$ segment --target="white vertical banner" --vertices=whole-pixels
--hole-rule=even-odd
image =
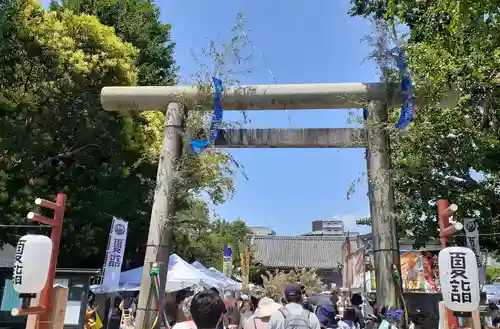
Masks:
[[[466,235],[466,241],[467,247],[471,249],[475,253],[478,269],[478,275],[480,284],[483,285],[485,281],[485,270],[482,257],[480,250],[479,239],[479,234],[477,222],[475,219],[470,218],[466,218],[464,222],[464,226]]]
[[[119,285],[119,281],[126,243],[128,226],[128,222],[118,218],[113,217],[108,245],[107,248],[105,262],[103,267],[104,273],[102,285],[109,289],[117,288]]]

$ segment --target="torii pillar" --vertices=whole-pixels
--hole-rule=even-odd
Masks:
[[[374,239],[375,271],[377,286],[377,300],[379,305],[398,303],[397,286],[392,277],[392,264],[400,265],[395,219],[393,214],[394,202],[390,171],[389,139],[387,129],[387,111],[389,107],[397,107],[402,103],[397,84],[387,86],[383,83],[344,83],[336,84],[251,85],[224,88],[223,110],[283,110],[352,109],[362,108],[369,104],[369,115],[365,128],[261,129],[229,129],[221,132],[215,146],[223,148],[367,148],[367,159],[370,207]],[[195,86],[104,87],[101,94],[101,104],[106,111],[144,111],[151,110],[166,111],[164,144],[158,167],[157,184],[152,212],[135,328],[150,329],[159,310],[152,291],[149,272],[153,263],[160,264],[161,292],[165,289],[171,227],[173,191],[171,181],[176,163],[181,154],[182,103],[189,106],[193,101],[206,101],[211,95]],[[441,107],[454,107],[458,100],[458,93],[451,93],[442,101]]]

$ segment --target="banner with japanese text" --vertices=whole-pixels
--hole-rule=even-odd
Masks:
[[[479,242],[479,233],[476,220],[471,218],[466,218],[464,222],[464,226],[466,235],[466,241],[467,247],[471,249],[475,253],[478,269],[479,281],[482,286],[485,282],[485,270],[483,262],[483,258],[481,254]]]
[[[223,274],[230,278],[231,278],[232,274],[233,267],[232,258],[232,249],[229,245],[225,244],[223,250]]]
[[[105,262],[103,268],[103,280],[102,285],[108,288],[117,288],[119,284],[119,280],[122,267],[127,235],[128,226],[128,222],[119,218],[113,217],[109,239],[106,254]]]

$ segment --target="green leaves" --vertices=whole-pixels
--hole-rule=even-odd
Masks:
[[[149,178],[154,171],[155,161],[147,161],[136,167],[136,159],[148,152],[155,141],[142,133],[149,129],[149,116],[126,114],[113,114],[102,111],[99,102],[100,89],[106,85],[134,85],[137,79],[135,64],[138,53],[137,49],[117,37],[112,28],[103,26],[95,17],[75,14],[69,11],[45,12],[26,1],[13,2],[13,13],[8,23],[12,26],[6,42],[0,44],[0,56],[4,65],[0,68],[1,94],[0,98],[1,130],[0,149],[4,156],[0,157],[0,204],[4,223],[25,223],[26,213],[33,209],[33,200],[37,197],[52,199],[58,191],[68,194],[69,203],[65,221],[60,265],[67,266],[103,255],[102,245],[106,243],[110,222],[109,213],[128,218],[148,211],[149,195],[154,183]],[[103,258],[98,258],[83,265],[99,268]],[[3,234],[2,241],[14,242],[16,236]],[[134,191],[135,195],[120,194],[124,190]]]
[[[244,222],[240,220],[229,222],[219,219],[214,219],[210,218],[209,212],[205,203],[201,201],[196,201],[188,208],[180,213],[174,231],[174,252],[189,262],[197,260],[205,264],[205,266],[212,267],[222,270],[222,265],[223,245],[227,244],[233,247],[233,261],[237,264],[239,257],[239,244],[245,241],[249,232],[248,228]]]
[[[57,192],[67,193],[68,200],[59,265],[97,268],[102,266],[112,215],[130,221],[125,266],[141,266],[148,230],[159,156],[163,138],[164,114],[160,112],[112,113],[103,111],[100,104],[100,92],[103,86],[168,85],[178,80],[172,50],[174,45],[170,38],[170,25],[160,23],[159,8],[147,0],[64,0],[61,5],[53,3],[50,11],[44,11],[37,0],[10,0],[1,4],[0,28],[3,32],[0,47],[0,204],[3,224],[26,224],[26,213],[33,210],[33,200],[38,197],[53,199]],[[221,204],[233,191],[233,159],[226,153],[212,149],[196,157],[186,152],[180,161],[177,184],[174,251],[188,259],[200,259],[219,266],[223,242],[237,243],[245,236],[246,228],[243,222],[228,223],[213,219],[209,214],[206,202],[198,197],[204,191],[214,203]],[[1,229],[0,241],[14,243],[23,232],[13,229]],[[201,126],[204,113],[192,111],[189,115],[187,128]]]
[[[500,230],[500,193],[498,187],[500,151],[500,122],[498,78],[499,63],[497,54],[500,43],[498,12],[499,1],[437,1],[397,0],[387,1],[353,1],[352,14],[383,20],[391,24],[404,23],[410,28],[410,34],[405,49],[409,58],[409,68],[419,94],[427,98],[429,106],[417,109],[417,119],[409,130],[407,138],[396,132],[391,135],[393,174],[398,221],[403,235],[409,229],[416,237],[423,236],[436,238],[436,200],[442,198],[460,206],[455,218],[461,220],[466,217],[479,218],[481,232],[496,232]],[[435,106],[450,86],[459,89],[461,96],[459,103],[454,109],[440,109]],[[490,237],[484,236],[481,240],[482,245],[491,251],[499,248]]]
[[[62,7],[80,13],[96,16],[102,24],[113,27],[119,37],[123,40],[129,42],[139,50],[141,54],[137,58],[136,64],[138,71],[139,85],[171,85],[177,81],[176,73],[177,69],[173,57],[173,50],[174,44],[170,38],[171,25],[160,23],[160,10],[152,1],[144,0],[62,0]]]

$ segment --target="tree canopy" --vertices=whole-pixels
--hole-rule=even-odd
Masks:
[[[63,266],[98,267],[102,266],[112,215],[129,220],[129,230],[127,256],[129,266],[142,265],[142,255],[147,235],[158,161],[163,135],[164,114],[160,112],[112,113],[103,111],[98,100],[103,86],[166,85],[176,81],[176,67],[173,58],[169,24],[160,24],[159,9],[150,1],[131,0],[109,1],[63,1],[62,5],[52,4],[51,10],[43,10],[36,0],[11,0],[3,3],[0,30],[4,31],[0,45],[0,114],[0,153],[0,206],[3,224],[27,224],[26,213],[33,210],[33,201],[37,196],[52,200],[57,192],[67,193],[68,201],[59,264]],[[223,152],[211,150],[197,157],[186,153],[182,160],[185,165],[178,197],[178,217],[187,219],[179,228],[178,239],[189,236],[192,229],[187,223],[198,223],[199,228],[204,230],[204,239],[212,239],[203,256],[209,260],[216,256],[211,253],[221,241],[234,239],[238,235],[219,228],[221,222],[212,220],[205,203],[197,197],[199,191],[207,191],[213,202],[220,203],[233,191],[231,158]],[[183,242],[173,248],[184,257],[197,257],[199,250]],[[0,241],[14,243],[22,232],[3,228],[0,232]],[[227,224],[241,233],[242,222]],[[206,232],[215,232],[216,238]]]
[[[498,86],[500,82],[500,45],[498,1],[439,1],[397,0],[393,1],[373,0],[353,0],[350,13],[370,18],[396,26],[403,24],[409,27],[409,34],[403,45],[409,59],[408,65],[414,82],[422,96],[426,97],[431,105],[417,109],[417,118],[405,137],[398,132],[391,134],[394,189],[397,205],[399,224],[403,231],[411,230],[416,237],[437,237],[436,204],[437,199],[446,199],[460,207],[455,218],[462,220],[467,217],[479,219],[480,233],[500,232],[500,161],[500,90]],[[451,109],[438,109],[435,104],[451,86],[459,90],[461,95],[458,106]],[[495,236],[482,236],[481,245],[491,250],[498,250]]]
[[[114,27],[116,34],[122,39],[130,43],[139,50],[139,55],[136,59],[136,65],[138,69],[138,85],[149,86],[170,85],[176,82],[177,78],[176,74],[177,69],[173,56],[173,48],[175,44],[172,42],[170,34],[171,28],[170,24],[163,24],[160,20],[160,9],[150,0],[63,0],[61,5],[54,1],[51,6],[52,10],[68,9],[78,13],[92,15],[98,18],[102,24]]]

